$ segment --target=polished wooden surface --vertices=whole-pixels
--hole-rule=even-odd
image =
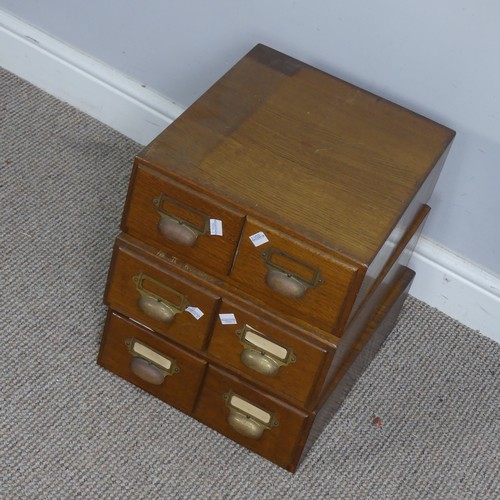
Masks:
[[[361,278],[355,265],[338,259],[288,235],[248,217],[246,222],[239,248],[228,283],[248,292],[262,300],[270,307],[297,318],[301,318],[327,331],[340,331],[350,312],[350,306],[354,301]],[[283,268],[310,280],[314,270],[321,274],[321,282],[310,288],[306,287],[305,296],[298,298],[288,297],[271,288],[266,279],[270,270],[262,253],[270,248],[278,254],[283,252],[284,256],[277,263]],[[250,236],[263,231],[269,241],[257,247],[251,242]]]
[[[164,401],[193,416],[205,424],[276,464],[293,472],[302,458],[329,421],[363,371],[375,355],[394,325],[414,274],[411,270],[402,267],[393,286],[388,288],[386,295],[366,326],[349,355],[343,362],[340,370],[311,410],[302,409],[298,404],[291,404],[280,397],[274,396],[233,372],[223,369],[215,359],[208,363],[203,358],[172,344],[146,328],[112,311],[108,315],[98,360],[99,364]],[[125,343],[128,338],[134,338],[175,360],[179,367],[179,373],[166,378],[162,384],[154,385],[139,378],[130,369],[131,356]],[[229,424],[229,409],[224,396],[232,392],[259,408],[272,414],[278,420],[278,425],[265,429],[260,437],[252,438],[244,435]]]
[[[374,314],[378,314],[386,297],[401,285],[399,279],[401,275],[409,272],[406,267],[410,259],[426,218],[430,210],[429,206],[424,206],[391,254],[389,261],[381,272],[355,313],[343,330],[341,339],[338,343],[334,358],[330,364],[328,372],[324,380],[324,384],[321,389],[323,393],[328,385],[345,366],[345,360],[349,357],[354,346],[359,340],[367,328]]]
[[[255,48],[187,110],[139,155],[142,160],[160,171],[212,196],[223,200],[268,223],[368,266],[380,249],[454,137],[453,131],[381,98],[261,45]],[[282,70],[293,66],[293,71]]]
[[[180,196],[190,209],[210,212],[208,204],[218,202],[219,216],[229,233],[222,238],[200,236],[192,248],[164,247],[171,253],[253,295],[255,299],[340,336],[347,322],[355,313],[390,258],[391,253],[431,195],[455,133],[450,129],[260,44],[248,54],[137,156],[122,229],[160,249],[165,243],[159,234],[157,217],[151,211],[151,200],[162,185],[168,193],[171,178],[173,196]],[[258,232],[263,232],[270,241],[268,245],[290,253],[293,261],[321,270],[325,278],[324,283],[298,297],[284,297],[265,284],[278,282],[262,279],[268,275],[258,252],[266,247],[254,248],[248,239]],[[185,194],[179,195],[182,184]]]
[[[340,370],[312,411],[304,411],[258,390],[254,386],[243,382],[236,376],[211,364],[194,411],[194,417],[220,433],[292,472],[295,471],[300,461],[331,419],[335,412],[378,351],[394,326],[414,275],[413,271],[403,267],[376,311],[366,325],[349,357],[345,359]],[[229,410],[222,396],[232,390],[259,407],[269,411],[276,415],[280,425],[264,431],[259,440],[243,436],[228,424]]]
[[[294,311],[283,317],[270,313],[264,305],[259,306],[241,298],[238,290],[219,280],[211,280],[205,275],[198,276],[192,267],[187,268],[179,261],[172,262],[152,253],[152,248],[126,235],[118,236],[106,300],[111,306],[136,318],[172,339],[185,345],[199,350],[203,357],[231,370],[247,381],[305,408],[314,407],[325,386],[336,374],[369,321],[371,316],[380,306],[381,301],[394,285],[395,277],[408,262],[429,208],[425,206],[392,252],[390,260],[370,291],[358,312],[342,332],[342,340],[330,335],[330,342],[325,342],[325,332],[314,328],[305,329],[298,323],[289,322]],[[137,309],[137,292],[131,276],[140,272],[147,272],[161,279],[165,284],[179,289],[179,282],[183,283],[180,289],[184,290],[190,302],[194,302],[191,290],[202,290],[202,297],[210,297],[217,302],[209,308],[213,309],[212,320],[195,321],[187,312],[177,318],[172,326],[159,324]],[[241,363],[242,344],[235,333],[246,325],[251,326],[279,345],[292,348],[297,358],[296,362],[280,368],[277,375],[264,375],[253,370]],[[218,316],[221,312],[234,314],[236,325],[223,325]],[[203,348],[208,344],[207,353]]]
[[[182,278],[183,280],[209,292],[214,297],[225,298],[240,305],[246,310],[260,314],[272,321],[282,325],[286,328],[295,328],[306,341],[319,342],[330,348],[335,348],[339,342],[339,338],[332,334],[300,320],[296,320],[288,314],[270,310],[266,303],[220,279],[206,273],[181,260],[124,233],[120,233],[115,240],[115,247],[121,249],[126,253],[160,270]],[[112,285],[113,277],[112,271],[116,249],[112,259],[112,264],[108,278],[108,288]]]
[[[122,235],[117,238],[105,301],[111,308],[136,319],[165,337],[196,351],[202,357],[238,374],[242,378],[293,403],[305,406],[313,406],[323,386],[336,349],[340,341],[337,337],[327,334],[321,330],[290,321],[288,317],[274,314],[264,307],[243,299],[237,291],[220,282],[207,280],[205,274],[201,277],[194,273],[192,268],[185,270],[182,263],[173,263],[151,253],[151,248],[126,235]],[[195,320],[188,312],[178,315],[170,326],[157,321],[143,313],[137,306],[138,294],[131,277],[140,272],[146,272],[159,279],[165,284],[184,292],[191,303],[202,305],[201,299],[210,300],[201,320]],[[240,358],[243,346],[235,332],[249,325],[261,333],[266,339],[281,346],[291,348],[296,356],[296,362],[280,368],[276,375],[271,376],[258,373],[242,363]],[[235,324],[222,324],[219,314],[233,314]]]

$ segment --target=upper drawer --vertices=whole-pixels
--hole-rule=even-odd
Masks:
[[[179,257],[183,260],[217,275],[227,275],[230,268],[242,228],[244,217],[240,214],[193,190],[137,162],[134,169],[121,228],[130,235]]]
[[[158,332],[180,343],[195,349],[200,349],[204,347],[218,300],[216,295],[182,278],[164,267],[160,268],[144,257],[136,254],[124,244],[116,243],[105,296],[105,303],[114,309],[143,323]]]
[[[104,331],[98,361],[102,366],[147,391],[163,401],[189,413],[191,412],[205,372],[206,365],[205,361],[170,343],[124,317],[113,312],[109,312]]]
[[[267,305],[330,332],[343,326],[348,316],[357,291],[358,268],[353,264],[349,264],[252,219],[248,218],[242,235],[240,244],[230,279],[235,286],[250,293]]]
[[[267,389],[271,389],[280,395],[284,394],[305,405],[321,388],[328,369],[328,362],[333,354],[332,347],[307,341],[303,330],[290,324],[278,323],[275,318],[269,317],[261,311],[257,314],[228,300],[223,299],[219,313],[231,315],[235,320],[227,323],[218,318],[215,323],[208,350],[219,362],[245,375],[254,382],[259,382]]]

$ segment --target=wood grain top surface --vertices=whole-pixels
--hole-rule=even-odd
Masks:
[[[371,262],[427,176],[432,170],[454,137],[454,131],[379,97],[262,45],[258,45],[190,107],[139,155],[139,159],[169,175],[277,226],[364,264]]]

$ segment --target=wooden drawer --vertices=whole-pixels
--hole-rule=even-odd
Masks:
[[[252,294],[269,306],[300,320],[304,320],[329,332],[341,328],[347,319],[359,284],[359,268],[348,261],[342,261],[329,254],[322,252],[279,231],[248,217],[242,236],[234,266],[231,272],[230,281],[233,285]],[[260,239],[255,246],[255,235],[259,235]],[[262,244],[258,242],[268,240]]]
[[[217,275],[226,275],[231,265],[243,224],[243,216],[207,197],[136,161],[132,177],[126,207],[122,223],[123,230],[131,235],[171,254],[182,257],[182,259]],[[220,224],[222,235],[213,234],[219,232],[215,226]]]
[[[294,452],[300,439],[301,432],[306,424],[308,417],[307,413],[270,396],[243,382],[228,372],[210,365],[193,415],[203,423],[244,446],[285,468],[294,461]]]
[[[206,362],[159,337],[145,328],[114,312],[109,311],[101,345],[98,361],[100,365],[148,392],[165,402],[187,413],[191,413],[197,395],[206,369]]]
[[[137,254],[117,239],[110,269],[104,300],[111,308],[135,319],[165,336],[194,349],[203,349],[212,323],[218,301],[218,296],[201,287],[194,284],[141,255]],[[201,317],[196,316],[197,311],[204,313]]]
[[[255,314],[229,300],[223,299],[219,313],[234,316],[236,324],[224,324],[220,318],[216,320],[207,352],[222,364],[271,390],[278,394],[287,396],[304,405],[320,390],[334,352],[331,346],[323,345],[309,341],[300,329],[290,324],[280,323],[261,311]]]

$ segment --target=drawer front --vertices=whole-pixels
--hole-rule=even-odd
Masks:
[[[243,216],[217,203],[213,200],[170,179],[139,163],[135,167],[122,225],[122,229],[129,234],[153,246],[176,256],[206,271],[219,275],[227,275],[232,262],[243,224]]]
[[[301,436],[301,432],[308,418],[308,414],[281,401],[266,395],[243,383],[229,373],[210,365],[193,415],[202,422],[220,433],[281,466],[286,468],[293,464],[295,451]]]
[[[206,340],[218,302],[218,297],[208,291],[189,282],[167,269],[166,265],[159,267],[142,256],[137,255],[127,247],[119,245],[115,246],[104,302],[113,309],[135,319],[163,335],[191,348],[201,349],[205,346]],[[199,313],[204,313],[200,318]]]
[[[258,381],[280,394],[285,394],[303,404],[307,402],[316,385],[321,384],[324,375],[325,362],[329,353],[326,349],[308,342],[300,337],[300,332],[288,327],[281,326],[267,316],[265,318],[249,312],[236,304],[224,299],[220,310],[221,314],[234,315],[236,324],[223,322],[220,317],[216,319],[208,350],[208,352],[222,363],[244,374],[252,380]]]
[[[317,250],[281,232],[264,225],[249,218],[245,226],[231,276],[231,282],[241,289],[252,294],[267,305],[280,311],[287,315],[303,320],[330,332],[342,327],[349,314],[349,306],[354,301],[358,277],[358,268]]]
[[[187,413],[191,413],[206,369],[206,363],[201,359],[175,346],[126,318],[114,312],[109,312],[105,328],[98,361],[100,365],[148,392],[165,402]]]

